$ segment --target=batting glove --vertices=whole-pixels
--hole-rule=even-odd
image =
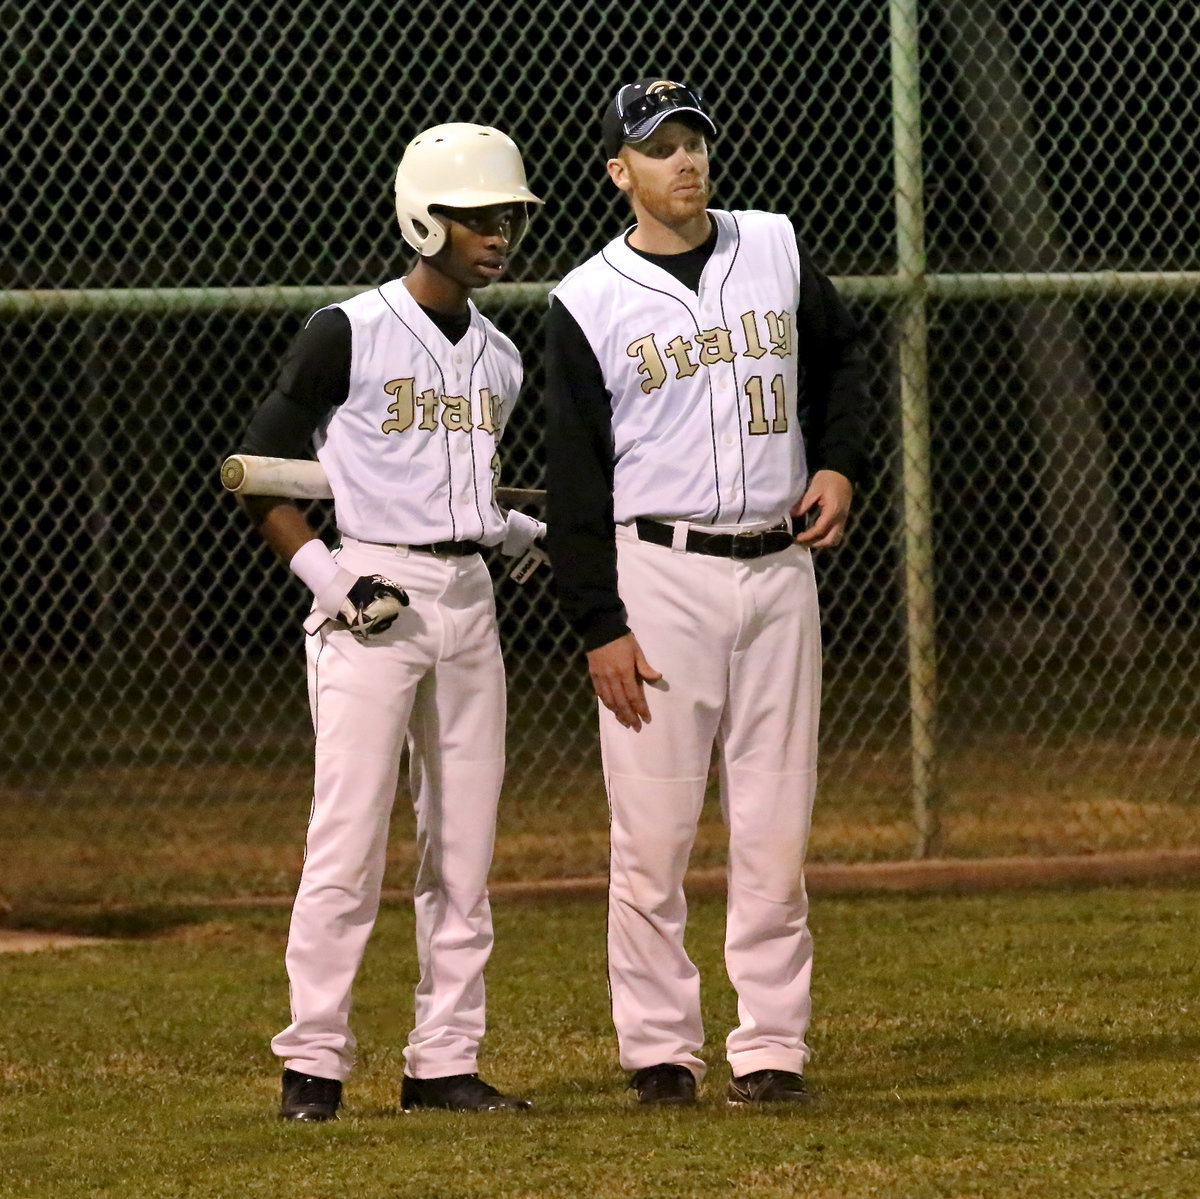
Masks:
[[[337,618],[357,638],[364,641],[387,630],[393,623],[402,609],[409,605],[409,596],[397,582],[381,575],[360,576],[351,587],[337,614]]]
[[[535,542],[540,541],[546,533],[546,524],[516,510],[509,510],[506,515],[506,533],[500,548],[502,554],[511,557],[525,554]]]
[[[341,567],[322,541],[315,537],[303,545],[294,555],[289,564],[291,570],[309,586],[315,596],[315,605],[302,625],[306,633],[313,635],[328,621],[336,621],[362,640],[379,633],[390,626],[403,606],[408,604],[408,597],[401,587],[392,580],[380,575],[358,577]]]

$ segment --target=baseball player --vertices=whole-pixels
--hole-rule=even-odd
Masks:
[[[636,224],[566,276],[553,293],[545,330],[549,552],[564,613],[582,638],[600,708],[601,749],[611,813],[608,955],[611,995],[621,1061],[642,1104],[692,1103],[705,1072],[698,975],[684,948],[684,876],[700,813],[714,744],[719,749],[721,802],[729,833],[726,965],[738,997],[739,1026],[727,1036],[731,1103],[804,1102],[812,952],[803,868],[815,783],[821,647],[811,550],[839,543],[864,461],[864,366],[855,323],[782,214],[710,210],[709,140],[717,131],[697,92],[676,80],[644,78],[621,87],[603,114],[602,139],[609,177],[631,203]]]
[[[487,545],[522,553],[545,528],[530,517],[500,511],[494,499],[497,444],[523,379],[516,347],[470,303],[469,292],[501,278],[526,226],[529,205],[543,203],[529,190],[519,148],[497,128],[449,123],[422,132],[406,148],[395,179],[396,210],[404,239],[419,254],[409,274],[313,314],[283,363],[276,388],[252,417],[243,452],[299,458],[312,444],[333,490],[339,544],[331,552],[293,502],[250,498],[245,507],[267,542],[313,592],[313,608],[305,625],[309,694],[315,734],[314,800],[286,954],[292,1021],[271,1043],[284,1062],[281,1116],[319,1122],[335,1117],[356,1050],[349,1022],[352,984],[377,914],[401,751],[407,740],[420,855],[414,894],[419,977],[400,1099],[402,1108],[522,1109],[528,1102],[502,1094],[477,1076],[477,1050],[486,1025],[483,972],[493,941],[487,886],[503,767],[506,697],[490,574],[479,552]]]

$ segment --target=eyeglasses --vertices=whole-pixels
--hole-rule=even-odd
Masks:
[[[704,112],[702,99],[699,93],[682,85],[674,84],[667,88],[656,88],[623,107],[618,96],[618,111],[625,136],[632,138],[637,129],[649,119],[660,114],[680,109],[695,109]]]

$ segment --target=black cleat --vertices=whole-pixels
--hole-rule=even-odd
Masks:
[[[319,1122],[336,1119],[341,1100],[342,1081],[308,1075],[285,1068],[282,1079],[282,1100],[279,1114],[281,1118],[302,1121]]]
[[[697,1089],[695,1076],[689,1068],[678,1064],[664,1063],[640,1069],[633,1074],[629,1084],[637,1093],[639,1105],[682,1105],[695,1103]]]
[[[401,1108],[406,1112],[418,1108],[437,1108],[458,1111],[507,1110],[525,1110],[533,1106],[528,1100],[505,1095],[472,1073],[428,1079],[419,1079],[403,1076],[400,1100]]]
[[[729,1085],[728,1100],[731,1105],[741,1105],[755,1103],[786,1103],[798,1105],[813,1103],[813,1097],[807,1090],[803,1075],[783,1070],[766,1069],[751,1072],[739,1078],[733,1078]]]

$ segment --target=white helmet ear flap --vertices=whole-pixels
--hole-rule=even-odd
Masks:
[[[397,174],[395,192],[397,218],[405,241],[423,257],[432,257],[440,251],[446,242],[446,227],[429,210],[425,199],[417,188],[404,177],[403,164]]]

